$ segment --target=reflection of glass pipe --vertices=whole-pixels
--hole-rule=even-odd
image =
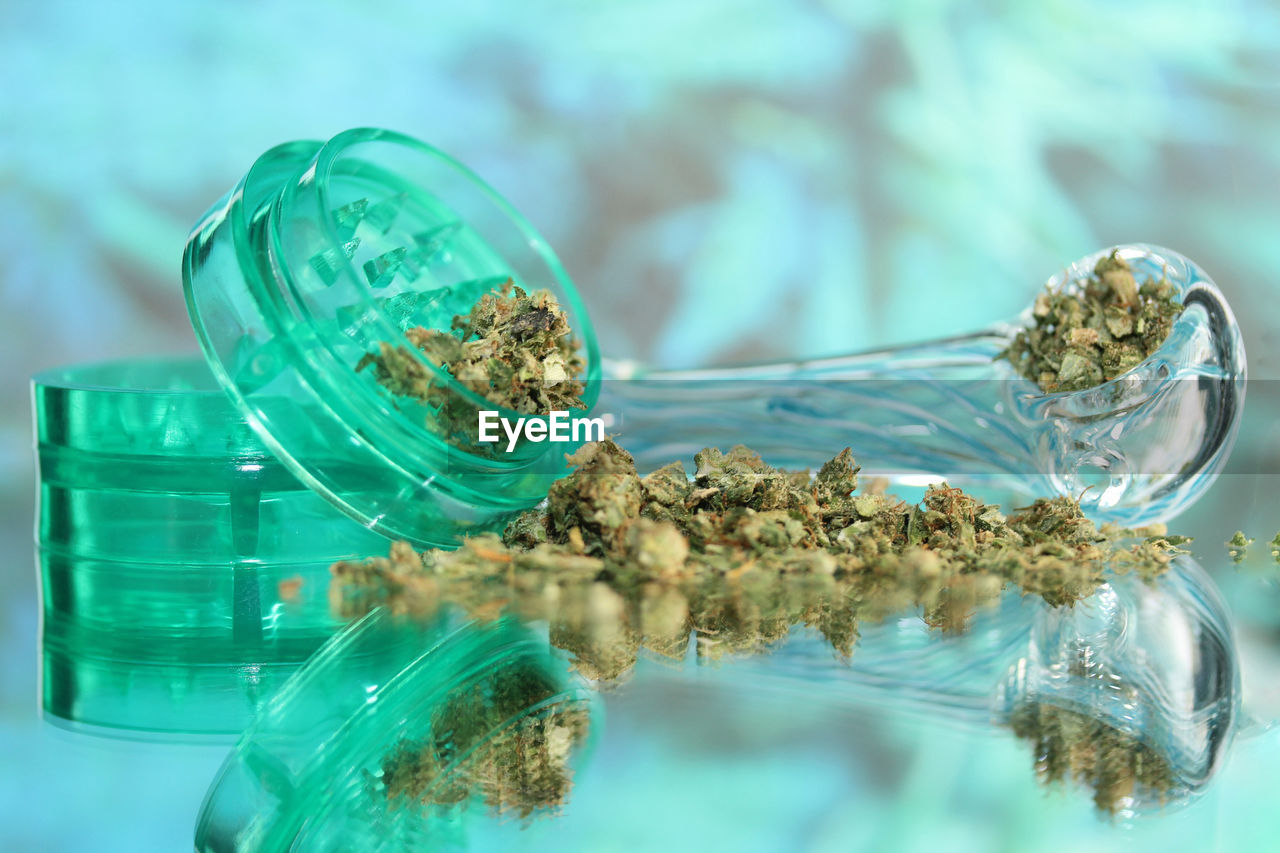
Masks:
[[[1129,578],[1115,580],[1080,608],[1045,610],[1036,620],[1025,657],[1010,670],[996,697],[996,715],[1038,742],[1038,764],[1043,774],[1081,774],[1094,786],[1100,806],[1113,810],[1144,810],[1197,795],[1220,765],[1236,729],[1239,715],[1240,679],[1235,643],[1220,594],[1209,578],[1189,557],[1182,557],[1168,577],[1152,585]],[[1090,720],[1102,741],[1080,766],[1072,766],[1087,734],[1060,725],[1062,712]],[[1043,709],[1049,706],[1059,718],[1046,730]],[[1166,767],[1142,767],[1142,758],[1153,756]],[[1129,764],[1112,756],[1108,752],[1130,752]]]
[[[680,662],[692,644],[700,661],[733,660],[733,670],[755,684],[793,684],[837,700],[886,704],[905,711],[935,713],[975,725],[1006,724],[1037,743],[1039,767],[1051,776],[1054,755],[1079,756],[1082,745],[1069,739],[1076,730],[1107,746],[1103,763],[1062,760],[1062,765],[1094,787],[1101,809],[1130,812],[1185,801],[1202,789],[1220,763],[1235,727],[1240,698],[1234,640],[1217,590],[1195,562],[1184,555],[1154,584],[1129,576],[1111,578],[1094,596],[1072,607],[1050,608],[1038,598],[1007,595],[996,609],[977,615],[970,630],[960,636],[943,636],[915,618],[895,618],[864,591],[860,595],[828,578],[801,576],[717,578],[617,587],[595,578],[521,572],[506,580],[434,577],[418,597],[393,602],[426,616],[447,602],[472,613],[493,612],[496,603],[527,620],[545,620],[551,644],[567,651],[580,673],[606,682],[625,677],[645,652]],[[821,636],[788,635],[801,625],[813,626]]]
[[[288,850],[324,851],[434,849],[464,841],[466,812],[527,817],[552,811],[568,799],[575,766],[599,721],[594,694],[573,681],[543,640],[511,619],[482,623],[445,618],[416,621],[397,619],[380,608],[334,637],[267,703],[224,764],[206,798],[197,825],[195,849],[207,853]]]
[[[607,363],[600,408],[620,416],[619,439],[644,469],[689,456],[704,446],[744,443],[776,464],[801,467],[819,464],[840,448],[850,445],[868,473],[924,475],[930,482],[992,484],[1030,498],[1054,494],[1082,495],[1082,504],[1092,515],[1134,526],[1169,518],[1197,500],[1225,463],[1239,425],[1246,369],[1242,337],[1229,307],[1212,281],[1190,260],[1165,248],[1137,244],[1119,247],[1138,279],[1168,277],[1185,307],[1166,342],[1144,362],[1113,381],[1082,391],[1047,395],[996,358],[1032,317],[1030,307],[1016,320],[973,335],[878,352],[800,362],[706,370],[654,371],[629,363]],[[1108,249],[1079,260],[1048,283],[1053,289],[1076,289]]]
[[[1073,607],[1051,608],[1030,597],[979,618],[969,634],[956,640],[928,636],[921,625],[887,624],[864,634],[860,649],[848,668],[836,665],[813,643],[786,644],[774,656],[747,663],[765,677],[802,681],[827,692],[856,699],[945,709],[950,716],[976,724],[1003,723],[1035,741],[1037,768],[1046,773],[1046,747],[1063,753],[1088,749],[1088,744],[1048,730],[1048,709],[1056,709],[1092,726],[1092,736],[1104,738],[1111,766],[1067,768],[1093,788],[1099,807],[1112,812],[1142,811],[1185,802],[1201,792],[1223,760],[1238,723],[1240,695],[1239,667],[1227,611],[1212,581],[1189,556],[1176,559],[1167,574],[1149,585],[1131,576],[1113,578],[1092,597]],[[1148,754],[1166,767],[1138,779],[1134,769]],[[1158,787],[1143,787],[1142,778],[1158,780]]]

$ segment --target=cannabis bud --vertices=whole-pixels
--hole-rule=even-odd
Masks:
[[[551,292],[542,289],[528,294],[509,279],[501,287],[481,296],[468,314],[455,316],[450,331],[413,326],[404,333],[417,352],[382,341],[377,352],[366,353],[354,367],[358,372],[372,366],[376,381],[397,397],[411,398],[437,410],[429,425],[445,439],[470,450],[485,449],[478,441],[477,419],[480,407],[454,390],[429,365],[441,370],[464,388],[496,406],[522,414],[544,415],[551,411],[582,408],[584,362],[566,315]]]
[[[1142,362],[1162,345],[1183,307],[1174,297],[1175,289],[1167,279],[1148,279],[1139,286],[1128,263],[1116,250],[1096,263],[1093,273],[1077,290],[1040,293],[1032,309],[1034,326],[1020,331],[1008,348],[997,357],[1009,360],[1016,371],[1048,393],[1078,391],[1110,381]]]
[[[1233,563],[1239,564],[1244,560],[1247,555],[1247,549],[1256,540],[1246,537],[1243,532],[1238,530],[1225,544],[1232,559]]]

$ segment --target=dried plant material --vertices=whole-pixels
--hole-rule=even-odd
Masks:
[[[438,593],[438,584],[432,574],[425,572],[422,559],[407,541],[392,542],[389,557],[335,563],[331,568],[332,573],[342,581],[330,584],[329,599],[331,611],[342,618],[355,619],[380,605],[386,605],[395,613],[424,614],[435,610]]]
[[[1225,544],[1234,563],[1239,564],[1246,558],[1248,547],[1254,543],[1254,539],[1246,537],[1243,532],[1238,530]]]
[[[1113,816],[1130,805],[1136,796],[1163,802],[1175,784],[1175,775],[1168,762],[1154,750],[1134,737],[1092,716],[1046,703],[1029,703],[1015,711],[1008,722],[1015,734],[1033,745],[1037,772],[1043,782],[1049,784],[1072,780],[1093,788],[1095,805],[1100,812]]]
[[[440,433],[470,446],[477,444],[477,406],[453,390],[427,363],[444,371],[463,387],[497,407],[528,415],[545,415],[554,410],[582,409],[583,382],[580,378],[586,367],[566,314],[550,291],[542,290],[527,293],[508,279],[502,287],[483,295],[468,314],[455,316],[450,331],[417,327],[406,330],[405,336],[417,351],[383,342],[376,353],[366,353],[355,366],[358,372],[372,365],[376,381],[397,397],[409,397],[439,410],[433,422]]]
[[[1041,597],[1051,606],[1069,606],[1094,593],[1109,571],[1154,579],[1189,540],[1155,526],[1139,531],[1095,526],[1070,498],[1041,499],[1007,517],[997,508],[946,484],[930,487],[921,504],[909,504],[879,489],[858,492],[858,467],[846,449],[814,474],[774,469],[745,447],[697,453],[692,478],[677,462],[640,477],[629,454],[610,441],[585,446],[569,459],[576,469],[552,489],[544,509],[525,512],[503,533],[468,537],[457,550],[416,553],[406,543],[395,543],[389,556],[334,564],[331,596],[336,610],[351,618],[380,603],[398,612],[428,616],[447,603],[481,619],[507,614],[550,622],[550,643],[568,652],[583,676],[611,683],[629,674],[643,649],[674,659],[683,659],[691,641],[702,659],[762,652],[801,624],[815,628],[841,657],[852,655],[863,624],[874,624],[913,609],[937,631],[964,632],[978,609],[996,602],[1007,587]],[[1010,722],[1017,734],[1037,744],[1037,765],[1046,781],[1078,777],[1094,787],[1097,807],[1113,814],[1139,786],[1159,794],[1172,786],[1171,771],[1153,750],[1100,721],[1046,704],[1023,707]],[[435,754],[417,745],[394,765],[400,785],[420,790],[438,774]],[[530,789],[535,800],[557,790],[549,771]]]
[[[497,814],[515,814],[522,818],[565,804],[573,784],[569,760],[573,747],[585,738],[590,723],[586,707],[570,701],[534,708],[555,696],[559,687],[538,668],[516,664],[494,670],[453,693],[432,715],[429,734],[422,740],[402,742],[383,762],[382,779],[389,799],[407,798],[423,805],[452,805],[476,796]]]
[[[1041,499],[1007,517],[997,508],[946,484],[929,488],[921,504],[909,504],[889,494],[858,492],[857,466],[846,449],[815,474],[774,469],[745,447],[698,452],[692,479],[677,462],[640,477],[629,454],[610,441],[583,446],[570,460],[577,469],[553,486],[544,509],[526,512],[512,522],[501,537],[491,534],[466,539],[458,550],[415,553],[405,542],[394,545],[390,557],[334,564],[331,594],[336,611],[351,618],[380,603],[400,612],[427,614],[446,601],[477,615],[495,615],[505,609],[552,622],[552,642],[574,654],[579,669],[592,678],[615,679],[629,672],[641,647],[681,655],[691,631],[703,657],[761,650],[799,624],[815,626],[841,655],[851,655],[862,622],[875,623],[913,609],[940,632],[962,633],[979,607],[994,604],[1008,586],[1039,596],[1052,606],[1070,605],[1094,593],[1108,570],[1155,578],[1189,539],[1158,534],[1133,543],[1133,531],[1096,527],[1069,498]]]
[[[301,595],[304,584],[304,578],[299,575],[295,575],[288,578],[280,580],[277,585],[277,590],[279,599],[287,604],[294,605],[298,604],[301,599]]]
[[[1148,279],[1138,286],[1129,264],[1116,250],[1096,263],[1093,273],[1078,290],[1040,293],[1033,306],[1034,326],[1020,331],[1007,349],[998,357],[1008,359],[1018,373],[1036,384],[1046,393],[1079,391],[1110,381],[1142,362],[1163,344],[1183,306],[1175,299],[1175,288],[1166,278]]]

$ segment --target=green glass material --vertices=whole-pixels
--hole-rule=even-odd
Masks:
[[[42,702],[47,715],[69,723],[168,735],[230,733],[241,730],[260,700],[339,627],[327,609],[328,565],[385,549],[385,540],[330,507],[275,460],[232,406],[200,359],[111,362],[49,371],[34,378],[33,391],[39,467],[37,545],[42,594]]]
[[[72,623],[46,620],[42,631],[40,658],[40,698],[45,720],[59,727],[103,737],[176,743],[214,741],[225,742],[241,731],[264,700],[274,693],[323,642],[323,634],[301,637],[288,644],[278,643],[267,649],[247,643],[212,652],[208,642],[82,630]]]
[[[280,850],[333,851],[431,850],[465,843],[466,818],[488,814],[483,803],[459,790],[451,806],[424,806],[408,798],[389,795],[384,761],[405,743],[434,743],[454,736],[452,732],[431,729],[433,713],[486,678],[505,670],[531,674],[552,688],[549,695],[487,731],[471,750],[445,766],[431,785],[436,792],[456,784],[482,747],[523,719],[557,713],[585,713],[594,733],[601,726],[596,695],[568,673],[565,663],[552,654],[544,638],[511,618],[486,623],[444,619],[429,623],[395,618],[379,608],[335,636],[267,703],[224,764],[207,795],[197,823],[195,848],[203,853]],[[592,740],[589,736],[572,752],[575,766],[586,760]]]
[[[344,132],[326,143],[297,141],[270,149],[193,229],[184,257],[183,274],[191,320],[214,373],[267,446],[301,480],[362,523],[391,536],[426,546],[453,546],[459,532],[494,526],[544,497],[550,481],[564,473],[563,454],[573,448],[563,443],[533,443],[512,454],[490,454],[487,447],[450,445],[437,428],[436,411],[407,399],[393,397],[370,372],[354,370],[361,358],[385,342],[416,352],[403,333],[414,326],[445,330],[482,295],[510,278],[525,290],[549,289],[566,310],[588,363],[584,408],[590,409],[598,393],[600,367],[596,341],[578,293],[549,246],[513,208],[461,164],[417,140],[387,131],[361,129]],[[497,409],[422,358],[421,363],[449,393],[475,410]]]

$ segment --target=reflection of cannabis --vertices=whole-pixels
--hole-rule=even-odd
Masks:
[[[435,421],[446,436],[459,436],[474,444],[478,408],[449,390],[421,359],[449,373],[459,384],[495,405],[523,414],[539,414],[582,407],[583,382],[578,378],[586,368],[566,316],[553,295],[544,289],[528,294],[508,279],[502,288],[483,295],[468,314],[455,316],[450,331],[414,327],[404,333],[418,353],[383,342],[378,353],[366,353],[355,367],[358,371],[373,365],[376,380],[396,396],[413,398],[441,410]]]
[[[528,710],[554,696],[560,688],[545,673],[532,666],[514,665],[492,671],[454,693],[432,716],[428,737],[418,741],[405,741],[383,761],[383,778],[388,798],[406,797],[426,805],[450,805],[477,796],[496,812],[529,817],[533,812],[565,804],[573,781],[568,761],[572,747],[584,739],[589,724],[587,708],[571,701]]]
[[[1149,578],[1162,572],[1184,538],[1157,536],[1126,546],[1117,540],[1126,531],[1098,530],[1071,499],[1040,500],[1010,517],[956,488],[932,486],[919,506],[857,487],[857,469],[847,449],[813,475],[771,468],[747,448],[697,453],[692,481],[677,462],[640,478],[629,455],[610,441],[585,446],[569,460],[578,468],[552,487],[544,510],[527,512],[511,523],[502,538],[492,535],[470,538],[456,551],[433,550],[419,556],[405,542],[394,545],[390,557],[334,564],[333,605],[348,616],[382,603],[399,610],[429,612],[443,601],[458,603],[479,616],[508,608],[552,620],[552,641],[574,653],[580,670],[595,678],[615,678],[629,670],[641,645],[680,654],[693,628],[702,655],[761,648],[798,624],[815,625],[841,654],[851,655],[861,621],[877,622],[915,607],[935,629],[962,632],[977,608],[994,602],[1007,585],[1041,597],[1051,605],[1069,605],[1091,594],[1102,583],[1104,567]]]
[[[1115,814],[1143,789],[1154,795],[1154,799],[1163,801],[1174,784],[1174,774],[1167,761],[1149,747],[1133,737],[1091,716],[1044,703],[1033,703],[1022,707],[1010,718],[1010,725],[1017,736],[1032,743],[1035,751],[1037,773],[1045,783],[1057,783],[1070,779],[1093,788],[1095,805],[1102,813]]]
[[[1092,275],[1077,292],[1041,293],[1033,307],[1034,326],[1021,331],[1000,357],[1008,359],[1020,375],[1036,383],[1045,392],[1078,391],[1104,383],[1133,368],[1157,350],[1167,337],[1182,307],[1174,297],[1174,287],[1164,277],[1157,281],[1149,278],[1139,287],[1127,262],[1116,251],[1098,261]]]
[[[1234,563],[1241,563],[1247,555],[1247,549],[1256,540],[1245,536],[1243,532],[1238,530],[1225,544]]]
[[[1102,812],[1113,816],[1136,800],[1165,802],[1176,783],[1174,772],[1165,758],[1134,736],[1094,716],[1044,702],[1028,702],[1013,710],[1008,723],[1017,736],[1033,744],[1037,773],[1046,784],[1073,780],[1093,788],[1095,806]],[[1135,706],[1140,698],[1136,688],[1126,683],[1104,665],[1090,659],[1086,650],[1079,650],[1077,659],[1067,669],[1073,677],[1091,679],[1102,687],[1109,703],[1126,707]]]

